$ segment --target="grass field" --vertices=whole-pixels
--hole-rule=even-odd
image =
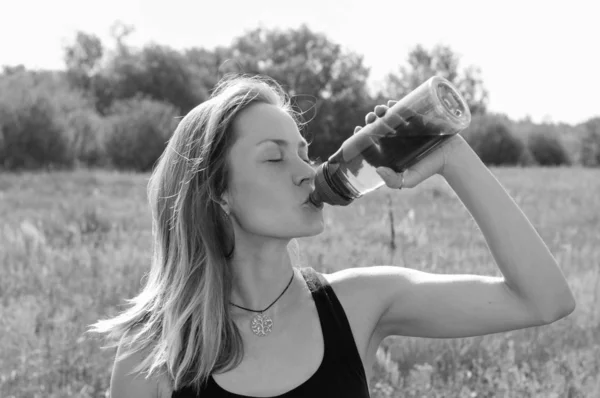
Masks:
[[[115,351],[100,349],[101,341],[82,334],[89,324],[101,317],[113,315],[121,308],[124,299],[134,296],[148,267],[151,251],[150,217],[145,195],[148,175],[84,171],[66,173],[0,174],[0,397],[105,397]],[[376,375],[372,381],[372,397],[600,397],[600,169],[563,168],[491,169],[517,202],[555,255],[577,298],[577,310],[567,318],[547,326],[475,338],[444,340],[395,337],[386,339],[379,350]],[[327,231],[316,237],[298,240],[300,265],[326,272],[349,267],[390,264],[443,273],[460,272],[499,275],[484,240],[472,218],[448,186],[436,176],[413,190],[393,191],[383,188],[344,208],[326,207]]]

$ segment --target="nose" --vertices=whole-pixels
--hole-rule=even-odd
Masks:
[[[295,184],[300,185],[306,181],[308,181],[308,183],[314,191],[314,187],[316,175],[316,167],[309,164],[301,160],[302,165],[296,175],[296,179]]]

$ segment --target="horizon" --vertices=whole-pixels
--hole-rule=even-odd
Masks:
[[[9,13],[27,15],[27,11],[36,8],[25,25],[19,18],[11,18],[0,26],[0,66],[24,65],[28,69],[64,70],[63,47],[73,41],[77,30],[97,35],[108,49],[114,47],[109,29],[117,20],[136,28],[126,41],[128,45],[139,47],[153,42],[180,50],[195,47],[211,50],[218,46],[226,46],[247,31],[261,26],[268,29],[294,29],[304,24],[346,49],[362,55],[364,64],[370,68],[369,87],[377,86],[386,73],[397,71],[400,65],[405,65],[409,51],[419,44],[429,49],[438,44],[447,45],[460,57],[459,71],[470,65],[480,68],[483,82],[489,93],[488,112],[506,114],[511,120],[520,121],[528,116],[535,123],[562,123],[576,125],[600,115],[600,107],[593,96],[600,88],[600,81],[590,79],[600,67],[600,60],[592,50],[596,46],[593,33],[593,5],[577,0],[561,6],[535,1],[525,3],[512,0],[484,5],[471,0],[458,0],[454,2],[426,1],[394,8],[394,2],[370,2],[371,10],[356,0],[346,1],[342,10],[327,1],[307,0],[300,5],[285,5],[272,0],[259,0],[250,4],[236,0],[223,4],[204,5],[178,0],[171,1],[168,9],[155,0],[106,0],[101,9],[88,12],[84,3],[73,0],[58,0],[52,3],[25,1],[7,6]],[[27,35],[31,26],[44,35]],[[571,104],[571,98],[579,100],[578,104]],[[402,14],[416,17],[402,19]]]

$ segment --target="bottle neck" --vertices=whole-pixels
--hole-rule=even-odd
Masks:
[[[317,206],[321,203],[327,203],[331,205],[345,206],[351,203],[356,197],[350,194],[350,190],[346,189],[336,176],[330,173],[330,161],[324,163],[317,169],[317,173],[315,179],[315,190],[311,196],[311,201]]]

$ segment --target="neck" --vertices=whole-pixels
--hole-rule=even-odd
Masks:
[[[239,247],[239,242],[236,241],[236,246],[233,258],[229,261],[233,276],[230,302],[239,306],[258,311],[263,310],[273,303],[284,290],[290,281],[294,272],[289,254],[287,250],[287,243],[281,241]],[[283,307],[294,288],[294,280],[285,292],[269,310],[271,313],[274,309]],[[232,306],[238,312],[249,314],[249,312]]]

